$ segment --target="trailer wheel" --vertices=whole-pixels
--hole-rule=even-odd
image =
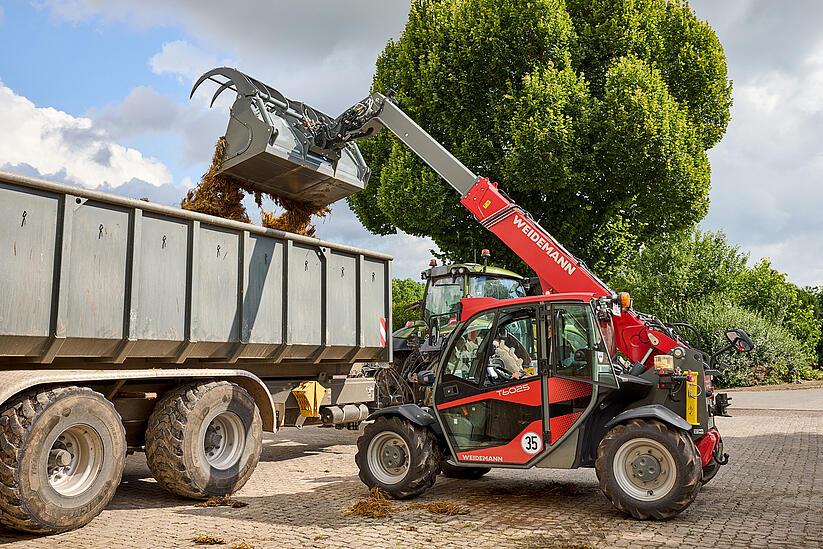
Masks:
[[[694,501],[701,486],[702,473],[700,455],[691,439],[686,433],[655,420],[634,419],[612,428],[599,443],[596,471],[602,491],[618,509],[640,520],[653,519],[661,520],[675,516],[684,510]]]
[[[360,480],[370,488],[378,487],[396,499],[408,499],[420,495],[432,486],[440,469],[440,451],[438,443],[430,430],[419,427],[397,416],[383,417],[378,418],[366,427],[363,434],[358,439],[355,460],[358,467]]]
[[[444,460],[441,464],[441,471],[444,477],[448,478],[472,480],[477,480],[492,470],[490,467],[459,467],[449,463]]]
[[[27,393],[5,406],[0,414],[0,523],[12,529],[44,534],[64,532],[87,524],[102,511],[113,497],[122,477],[126,450],[125,431],[120,417],[111,403],[102,395],[85,387],[63,387]]]
[[[256,403],[246,390],[226,380],[186,384],[170,390],[158,402],[150,418],[146,432],[146,455],[148,465],[158,483],[166,490],[182,497],[201,499],[213,496],[229,495],[240,489],[249,479],[258,463],[262,447],[262,423]]]

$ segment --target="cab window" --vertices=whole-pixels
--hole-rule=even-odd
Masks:
[[[536,376],[538,371],[537,364],[537,325],[535,309],[527,308],[514,312],[502,314],[495,330],[495,334],[492,340],[486,370],[485,385],[495,385]]]
[[[481,275],[483,276],[469,276],[469,290],[468,294],[472,297],[490,297],[498,299],[507,299],[511,298],[524,297],[526,293],[521,281],[514,279]]]
[[[485,351],[494,319],[494,312],[489,312],[476,317],[470,321],[455,342],[443,373],[446,380],[450,376],[478,384],[480,383],[483,371]]]
[[[555,357],[554,363],[556,375],[587,379],[592,379],[592,359],[594,335],[595,330],[592,321],[592,311],[588,304],[561,304],[555,306],[552,325],[554,333],[553,338],[555,345],[554,353]]]

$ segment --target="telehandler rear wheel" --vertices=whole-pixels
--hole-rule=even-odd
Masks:
[[[112,404],[101,394],[85,387],[61,387],[26,393],[6,405],[0,415],[0,523],[12,529],[36,533],[54,534],[78,528],[88,523],[104,509],[114,495],[122,477],[126,450],[125,431],[120,417]]]
[[[441,464],[441,470],[444,477],[449,478],[472,480],[477,480],[492,470],[490,467],[459,467],[451,464],[444,460]]]
[[[256,403],[246,390],[229,381],[211,381],[186,384],[168,391],[158,402],[150,418],[146,432],[146,455],[148,465],[158,483],[166,490],[183,497],[201,499],[213,496],[229,495],[239,490],[251,476],[259,460],[262,447],[262,423]]]
[[[365,428],[364,433],[358,439],[355,460],[358,467],[360,480],[370,488],[378,487],[396,499],[405,499],[415,497],[423,493],[433,485],[440,469],[440,450],[437,440],[431,431],[417,426],[397,416],[379,418]]]
[[[700,455],[691,439],[686,433],[655,420],[632,419],[611,429],[599,443],[596,470],[602,491],[618,509],[640,520],[653,519],[661,520],[673,517],[683,511],[694,501],[701,486],[702,474]]]

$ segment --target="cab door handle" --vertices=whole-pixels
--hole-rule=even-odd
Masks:
[[[443,390],[444,396],[453,396],[458,394],[458,387],[455,385],[447,385],[449,386],[444,386]]]

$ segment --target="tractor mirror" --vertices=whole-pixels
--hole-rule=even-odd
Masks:
[[[725,335],[731,345],[739,352],[746,353],[751,352],[754,348],[754,344],[748,333],[744,330],[737,328],[738,329],[728,330]]]
[[[433,386],[435,382],[435,375],[433,371],[429,370],[418,372],[417,376],[417,380],[420,385],[427,386]]]

